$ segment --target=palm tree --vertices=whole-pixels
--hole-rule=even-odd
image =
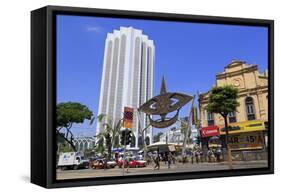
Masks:
[[[104,129],[104,130],[97,135],[97,142],[98,148],[100,148],[104,146],[104,144],[107,149],[108,155],[108,159],[110,159],[112,154],[112,148],[117,145],[116,140],[119,136],[122,125],[123,118],[122,118],[114,125],[112,125],[112,122],[113,121],[105,119],[108,121],[103,124],[105,128]],[[102,114],[98,116],[98,121],[101,123],[106,116],[107,115]]]

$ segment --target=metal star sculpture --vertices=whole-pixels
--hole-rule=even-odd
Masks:
[[[160,95],[154,97],[149,100],[140,106],[139,110],[142,112],[146,113],[148,116],[150,121],[150,125],[157,128],[165,128],[170,126],[175,123],[178,119],[179,112],[182,107],[186,104],[193,98],[192,96],[180,93],[171,93],[166,91],[166,85],[164,77],[163,76],[161,86]],[[172,118],[167,117],[167,114],[175,111],[176,112],[175,116],[171,117]],[[160,119],[154,120],[152,118],[153,115],[157,115],[160,116]]]

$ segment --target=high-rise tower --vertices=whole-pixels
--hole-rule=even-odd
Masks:
[[[149,99],[153,97],[153,79],[154,63],[155,49],[153,41],[148,39],[147,35],[142,34],[142,31],[131,27],[120,27],[120,30],[114,30],[113,33],[108,33],[105,44],[103,67],[98,114],[106,114],[108,119],[110,119],[114,126],[123,116],[124,107],[130,107],[134,108],[134,113],[133,130],[135,137],[135,145],[132,147],[138,147],[140,138],[140,132],[149,122],[143,113],[138,114],[137,108]],[[152,129],[148,128],[145,136],[150,144],[152,141]],[[98,123],[96,132],[97,134],[103,130],[103,123]]]

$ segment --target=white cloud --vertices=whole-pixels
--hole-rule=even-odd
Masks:
[[[86,30],[90,32],[96,32],[97,33],[102,32],[102,28],[98,26],[87,26]]]

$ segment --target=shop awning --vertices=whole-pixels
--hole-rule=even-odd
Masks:
[[[264,131],[266,130],[265,123],[265,121],[259,120],[251,120],[253,121],[248,121],[232,123],[229,124],[229,134],[245,133],[249,132]],[[221,126],[220,129],[220,134],[223,135],[225,134],[225,130],[224,126]]]

